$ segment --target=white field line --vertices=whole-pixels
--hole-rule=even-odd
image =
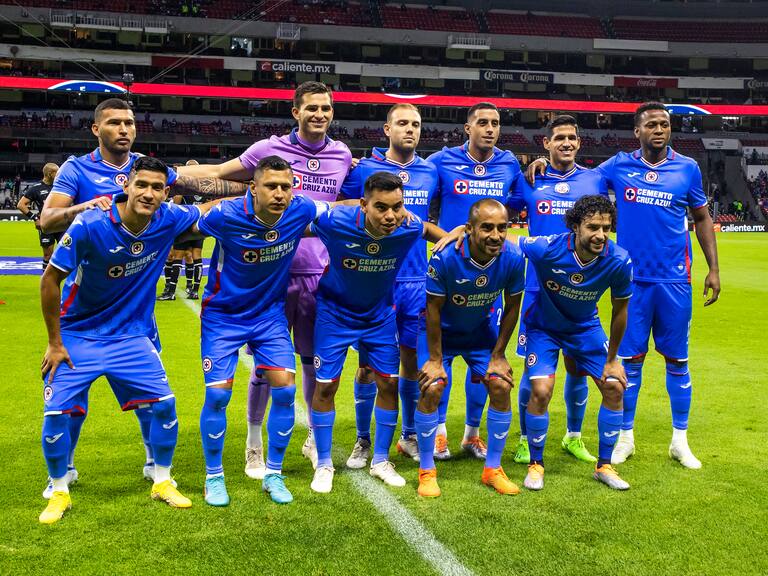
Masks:
[[[351,484],[359,494],[369,501],[391,526],[438,574],[452,576],[474,576],[474,573],[459,560],[454,553],[433,536],[429,530],[391,495],[381,482],[375,480],[364,471],[345,471],[345,475],[351,480]],[[306,427],[306,411],[297,401],[295,405],[297,427]],[[241,348],[239,356],[240,361],[251,371],[253,365],[253,358]],[[182,297],[184,304],[199,316],[201,307],[195,302]],[[338,449],[333,453],[338,458],[344,458],[344,454]]]

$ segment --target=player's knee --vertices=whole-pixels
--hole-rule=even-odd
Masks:
[[[325,402],[333,399],[338,389],[339,385],[339,380],[334,380],[330,382],[323,382],[317,381],[316,383],[315,394],[319,400]]]
[[[540,379],[531,380],[531,389],[529,401],[529,406],[541,407],[542,408],[547,407],[552,397],[553,387],[553,382],[551,385],[548,380]]]
[[[166,420],[172,417],[175,413],[175,398],[171,397],[157,402],[152,405],[152,414],[154,418]]]
[[[295,398],[295,386],[285,386],[283,387],[273,387],[271,390],[271,396],[273,404],[284,406],[289,406],[293,405]]]
[[[498,401],[510,398],[509,397],[511,392],[511,385],[506,381],[500,378],[493,378],[488,381],[488,392],[492,401]]]
[[[295,381],[294,374],[286,370],[270,370],[266,376],[267,380],[272,387],[281,387],[292,386]]]
[[[355,378],[358,382],[362,383],[369,384],[374,382],[374,373],[369,367],[365,366],[360,366],[357,371]]]
[[[217,411],[224,410],[230,401],[232,394],[232,390],[227,388],[207,387],[205,397],[205,403],[213,410]]]
[[[397,395],[398,391],[398,378],[381,377],[377,378],[377,382],[378,392],[383,395]]]
[[[422,396],[427,404],[430,406],[437,406],[441,399],[445,388],[445,384],[443,380],[439,380],[432,383],[423,391]]]
[[[610,379],[599,385],[601,393],[606,404],[613,404],[620,403],[623,397],[624,388],[618,380]]]
[[[666,372],[671,375],[680,376],[688,374],[688,361],[676,361],[667,359],[666,364]]]

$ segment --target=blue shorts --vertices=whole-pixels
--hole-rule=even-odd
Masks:
[[[619,356],[626,359],[643,356],[647,353],[649,336],[652,332],[656,350],[668,359],[675,361],[684,361],[688,359],[689,336],[692,313],[692,286],[686,283],[658,283],[634,282],[633,295],[629,303],[627,328],[619,349]]]
[[[530,379],[554,377],[557,369],[559,351],[562,350],[564,355],[574,360],[579,374],[591,376],[599,380],[602,375],[607,355],[608,345],[608,339],[601,325],[598,324],[579,333],[571,334],[547,332],[531,326],[527,327],[526,356],[526,367]]]
[[[419,316],[426,306],[426,293],[425,280],[417,281],[399,281],[395,283],[394,292],[397,326],[400,345],[413,349],[417,347],[417,338],[419,323]]]
[[[361,357],[365,359],[365,365],[383,377],[397,377],[399,369],[399,349],[396,317],[394,313],[376,322],[364,323],[353,321],[346,321],[342,315],[333,311],[321,299],[318,303],[315,324],[315,350],[314,363],[317,382],[330,382],[340,378],[349,346],[355,345]]]
[[[525,317],[533,303],[535,294],[535,291],[531,291],[525,290],[518,325],[517,355],[524,359],[526,356],[527,329],[526,326]]]
[[[72,369],[66,364],[60,364],[50,385],[47,381],[47,373],[43,379],[44,415],[70,414],[82,416],[86,414],[88,393],[92,383],[101,376],[106,377],[122,409],[129,410],[173,397],[159,353],[148,337],[132,337],[116,340],[88,339],[62,332],[62,340],[76,369]]]
[[[280,311],[268,314],[247,326],[241,326],[232,322],[231,318],[226,319],[212,314],[204,314],[201,318],[201,353],[205,384],[209,386],[233,382],[236,370],[239,356],[239,349],[247,344],[253,354],[254,367],[258,370],[282,370],[295,373],[295,361],[294,350],[291,340],[285,315]]]
[[[495,332],[496,328],[494,322],[490,322],[485,333],[468,335],[465,339],[460,339],[444,334],[442,342],[443,366],[447,373],[450,369],[454,358],[461,356],[466,363],[472,375],[472,381],[478,381],[485,377],[493,349],[497,339]],[[429,351],[426,331],[419,331],[417,346],[417,358],[418,366],[422,367],[429,359]]]

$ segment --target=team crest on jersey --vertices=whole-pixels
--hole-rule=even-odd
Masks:
[[[299,174],[294,173],[293,178],[293,189],[296,190],[300,190],[302,189],[303,181],[303,176]]]
[[[348,269],[353,270],[357,269],[358,265],[358,260],[353,258],[343,258],[342,263],[343,267]]]
[[[653,183],[657,182],[658,178],[658,173],[654,171],[649,171],[645,173],[644,178],[645,182]]]
[[[459,194],[468,194],[469,188],[469,184],[467,180],[454,180],[454,193]]]
[[[626,187],[628,188],[625,188],[624,196],[626,201],[633,202],[636,200],[637,195],[637,191],[636,189],[631,187]]]
[[[264,235],[264,240],[267,242],[274,242],[278,240],[279,236],[279,232],[276,230],[268,230]]]
[[[315,369],[318,369],[322,366],[322,362],[319,356],[315,355],[313,359],[313,364]]]
[[[527,339],[526,335],[521,333],[518,337],[518,343],[519,345],[524,347],[527,343]]]
[[[570,187],[568,183],[564,182],[560,182],[562,183],[557,183],[554,187],[555,192],[562,194],[566,194],[570,191]]]
[[[202,359],[202,365],[203,371],[207,373],[208,371],[209,373],[212,368],[212,361],[210,358],[206,357]]]
[[[536,354],[535,353],[531,353],[527,356],[526,363],[529,368],[533,366],[537,363],[538,359]]]
[[[117,186],[122,187],[126,184],[128,180],[128,176],[123,173],[119,173],[114,176],[114,181]]]
[[[466,297],[460,294],[454,294],[451,299],[454,304],[458,306],[463,306],[467,303]]]
[[[399,172],[398,171],[398,176],[404,184],[407,184],[410,180],[410,176],[408,172],[404,170],[403,170]]]
[[[474,170],[473,171],[476,176],[482,176],[486,175],[487,169],[486,171],[486,166],[482,164],[478,164],[474,166]]]
[[[580,273],[575,273],[570,276],[570,282],[575,285],[577,285],[581,284],[584,280],[584,276]]]
[[[132,243],[130,247],[130,251],[132,255],[138,255],[142,253],[144,249],[144,243],[140,241],[137,241]]]
[[[435,268],[431,265],[428,266],[427,275],[431,278],[436,279],[438,278],[438,274]]]
[[[547,280],[545,284],[548,289],[556,292],[560,290],[560,285],[556,282],[552,280]]]
[[[244,262],[251,264],[257,263],[259,260],[259,252],[256,250],[242,250],[242,257]]]
[[[67,248],[71,247],[72,243],[72,238],[66,232],[62,237],[59,243],[63,247]]]
[[[485,287],[488,283],[488,278],[485,274],[478,276],[475,281],[475,283],[476,287],[481,288]]]
[[[46,385],[44,389],[44,399],[46,402],[50,401],[53,396],[54,390],[53,392],[53,388],[49,385]]]
[[[551,201],[547,200],[542,200],[537,203],[537,213],[545,215],[551,213]]]
[[[320,161],[316,158],[312,158],[307,160],[307,169],[314,172],[320,169]]]
[[[380,251],[380,245],[375,242],[371,242],[373,243],[369,243],[366,247],[366,252],[370,255],[375,255],[379,253]]]
[[[124,274],[124,266],[120,265],[116,265],[109,268],[107,272],[108,277],[115,279],[121,278]]]

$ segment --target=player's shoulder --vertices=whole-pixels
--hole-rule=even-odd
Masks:
[[[512,260],[524,257],[520,245],[520,239],[525,237],[519,236],[521,237],[515,237],[509,241],[504,242],[503,244],[501,253],[503,258]]]
[[[335,140],[328,137],[329,144],[327,149],[334,151],[346,157],[348,157],[351,161],[352,154],[347,144],[340,140]]]
[[[431,163],[436,166],[440,166],[444,160],[452,154],[453,148],[446,147],[445,145],[442,149],[436,152],[427,157],[427,161]]]
[[[609,239],[606,253],[606,257],[620,264],[624,264],[631,259],[629,254],[627,250],[617,244],[612,240]]]
[[[509,150],[505,150],[495,147],[494,148],[494,155],[491,161],[492,163],[501,164],[511,164],[519,166],[519,162],[516,156]]]
[[[669,156],[671,161],[677,164],[685,166],[691,169],[700,167],[697,161],[691,157],[682,154],[671,148],[670,149],[670,153]]]

